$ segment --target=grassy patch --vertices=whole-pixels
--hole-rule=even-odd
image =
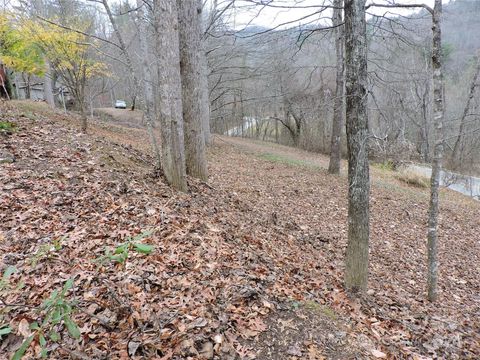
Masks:
[[[373,163],[372,165],[377,168],[383,171],[395,171],[395,165],[392,161],[388,160],[380,163]]]
[[[333,320],[337,320],[337,316],[334,310],[329,307],[330,306],[322,305],[314,301],[306,301],[303,305],[306,309],[319,314],[322,314],[327,317]]]
[[[418,199],[428,199],[429,195],[428,192],[423,191],[419,188],[401,186],[398,182],[396,182],[391,178],[385,179],[373,178],[372,182],[374,186],[399,194],[401,194]]]
[[[270,153],[264,153],[259,155],[259,157],[263,159],[268,161],[282,164],[292,166],[299,166],[311,168],[316,169],[321,169],[320,167],[309,162],[290,158],[276,154]]]
[[[51,111],[47,104],[43,102],[42,102],[27,100],[16,100],[13,102],[15,106],[16,107],[22,111],[32,113],[37,112],[50,113]]]
[[[413,186],[419,188],[428,188],[429,186],[429,180],[425,177],[408,170],[404,170],[395,175],[395,178],[411,186]]]

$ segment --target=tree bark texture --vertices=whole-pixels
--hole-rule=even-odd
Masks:
[[[345,0],[345,44],[346,96],[346,126],[348,150],[348,182],[349,186],[348,193],[349,200],[348,215],[348,241],[346,255],[345,285],[347,290],[353,293],[367,289],[369,256],[369,195],[370,189],[368,151],[368,141],[369,137],[367,107],[367,53],[365,7],[365,0]]]
[[[46,70],[44,78],[44,99],[50,107],[55,108],[55,104],[54,97],[53,93],[52,70],[50,62],[46,59]]]
[[[207,85],[202,81],[203,72],[202,61],[202,43],[201,7],[197,0],[177,0],[179,29],[180,51],[180,65],[182,88],[182,94],[183,114],[185,137],[185,160],[187,173],[204,181],[208,178],[207,164],[205,150],[205,142],[204,127],[205,117],[209,116],[207,107],[201,102],[208,101],[203,95],[208,89],[202,88]]]
[[[155,134],[153,124],[155,117],[154,92],[153,90],[151,66],[148,61],[149,56],[147,36],[147,30],[145,25],[144,12],[144,5],[143,0],[137,0],[137,6],[138,10],[137,14],[138,18],[139,42],[142,61],[143,88],[144,96],[144,117],[147,127],[147,129],[156,161],[155,167],[161,170],[161,156],[160,151]]]
[[[203,118],[202,120],[203,132],[205,140],[205,144],[210,144],[211,140],[210,121],[210,107],[209,88],[208,79],[209,71],[207,58],[206,54],[205,43],[205,38],[204,34],[205,30],[205,24],[202,23],[203,1],[201,0],[197,0],[198,18],[199,16],[201,35],[201,45],[200,62],[201,66],[200,83],[200,94],[202,99],[201,102],[202,109],[201,111]]]
[[[331,137],[330,156],[328,172],[332,174],[340,174],[341,154],[341,139],[344,121],[344,50],[342,16],[343,0],[334,0],[334,7],[332,20],[332,24],[335,28],[335,40],[336,62],[336,86],[333,113],[332,132]]]
[[[428,300],[432,302],[436,300],[438,296],[438,269],[439,265],[438,258],[438,226],[439,204],[439,188],[442,165],[444,146],[444,132],[443,128],[444,116],[444,100],[443,81],[442,58],[441,20],[442,16],[442,0],[435,0],[433,12],[432,30],[433,34],[432,57],[433,85],[433,120],[435,131],[435,138],[434,153],[432,161],[432,167],[428,225],[428,239],[427,243],[428,259],[428,269],[427,296]]]
[[[185,159],[184,148],[184,135],[182,105],[182,90],[180,70],[179,42],[177,8],[177,1],[165,0],[153,0],[156,36],[158,68],[158,87],[157,102],[159,113],[161,137],[162,167],[165,176],[169,184],[176,189],[183,191],[187,190]]]

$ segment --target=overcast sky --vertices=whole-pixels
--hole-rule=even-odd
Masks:
[[[235,28],[240,29],[248,25],[256,25],[270,28],[281,27],[288,27],[323,22],[327,24],[330,20],[331,12],[327,10],[316,14],[321,8],[323,4],[331,4],[332,0],[235,0],[235,10],[231,15],[230,22]],[[398,9],[370,8],[367,13],[378,15],[409,15],[420,10],[416,9]],[[401,4],[425,4],[433,8],[434,0],[367,0],[367,4],[373,2],[379,4],[390,4],[394,3]],[[19,0],[0,0],[0,5],[7,4],[15,4]],[[266,3],[271,6],[252,6],[252,3]],[[217,0],[219,4],[229,3],[232,0]],[[212,0],[203,0],[207,2],[207,7],[214,1]],[[113,3],[122,0],[108,0]],[[133,0],[128,0],[132,5],[136,2]],[[444,5],[451,0],[443,0]]]
[[[245,1],[237,0],[235,15],[231,20],[235,22],[235,28],[241,28],[250,25],[257,25],[267,27],[276,27],[282,24],[290,24],[289,26],[302,24],[317,23],[322,21],[326,22],[331,15],[330,11],[321,14],[311,15],[320,10],[321,4],[326,3],[331,3],[327,0],[275,0],[269,3],[273,6],[251,6],[251,2]],[[367,11],[376,15],[408,15],[420,10],[416,9],[397,9],[371,8]],[[395,0],[396,4],[425,4],[433,8],[434,0]],[[394,0],[367,0],[367,3],[392,3]],[[448,3],[450,0],[443,0],[443,3]],[[256,0],[257,3],[262,1]]]

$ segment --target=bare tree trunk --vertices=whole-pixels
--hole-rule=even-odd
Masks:
[[[137,0],[139,23],[139,30],[140,44],[142,55],[142,65],[144,88],[144,99],[140,98],[140,102],[144,112],[144,116],[150,140],[156,161],[155,168],[161,169],[161,157],[160,152],[154,132],[153,127],[153,88],[149,82],[152,78],[149,64],[148,63],[148,54],[146,34],[146,29],[144,25],[143,13],[143,1]],[[115,19],[108,4],[107,0],[102,0],[103,5],[108,16],[123,55],[124,55],[127,68],[133,81],[133,99],[131,109],[133,112],[135,109],[135,104],[140,87],[140,83],[134,69],[132,60]]]
[[[156,161],[155,167],[161,170],[161,156],[154,130],[153,123],[155,117],[154,104],[154,95],[152,83],[152,75],[150,65],[148,62],[149,53],[148,49],[147,32],[144,16],[143,0],[137,0],[139,41],[142,61],[143,86],[144,96],[144,116],[150,140]]]
[[[14,76],[14,85],[15,93],[14,95],[16,99],[20,99],[20,91],[19,93],[20,87],[20,82],[18,73],[15,72],[13,76]]]
[[[6,86],[7,78],[7,72],[3,65],[4,64],[0,64],[0,86],[1,90],[3,90],[7,99],[7,100],[11,100],[9,95],[8,90]],[[1,91],[0,92],[0,98],[1,96]]]
[[[201,3],[196,0],[177,0],[179,27],[180,51],[180,65],[182,84],[182,92],[183,114],[185,137],[185,160],[187,173],[202,180],[206,181],[208,177],[207,164],[205,150],[204,119],[209,116],[208,111],[208,106],[204,107],[203,101],[209,101],[201,94],[208,93],[208,89],[201,88],[207,85],[201,81],[203,71],[201,59],[203,50],[201,44],[202,29],[200,16],[201,12]]]
[[[116,37],[119,43],[119,45],[123,55],[124,55],[127,68],[133,81],[133,85],[132,104],[131,111],[135,110],[135,103],[140,86],[139,85],[139,81],[135,73],[132,60],[126,46],[121,33],[119,29],[115,19],[108,4],[108,0],[101,0],[109,19]]]
[[[87,133],[88,121],[85,109],[85,105],[83,101],[81,101],[79,105],[80,107],[81,123],[81,129],[82,133],[86,134]]]
[[[277,115],[276,111],[274,112],[275,124],[275,142],[278,143],[279,143],[279,131]]]
[[[47,103],[50,107],[55,108],[55,104],[53,92],[52,73],[51,65],[49,61],[47,59],[46,62],[46,70],[44,78],[44,98]]]
[[[29,100],[30,98],[31,100],[31,91],[30,76],[31,75],[27,74],[26,78],[24,73],[22,73],[22,77],[24,81],[25,87],[25,98]]]
[[[442,14],[442,0],[435,0],[432,25],[433,36],[432,57],[433,85],[433,118],[435,129],[435,139],[434,154],[432,162],[432,168],[428,225],[428,240],[427,244],[428,256],[428,300],[432,302],[436,300],[438,295],[437,285],[438,281],[438,248],[437,244],[438,236],[439,193],[440,178],[442,167],[442,162],[444,147],[444,133],[443,129],[444,113],[444,100],[443,81],[442,58],[441,22]]]
[[[239,126],[241,130],[241,137],[243,137],[243,119],[239,119],[238,110],[238,106],[237,93],[238,92],[234,91],[233,96],[233,103],[232,112],[235,125],[235,126],[238,130]],[[239,136],[237,131],[236,130],[233,134],[233,136]]]
[[[456,139],[452,155],[452,164],[456,167],[460,166],[462,162],[463,158],[464,147],[465,127],[468,114],[471,106],[471,102],[474,97],[478,79],[480,74],[480,53],[477,57],[477,61],[473,77],[470,86],[469,91],[469,95],[463,112],[460,121],[460,125],[457,138]]]
[[[368,281],[369,227],[369,193],[370,189],[368,151],[368,140],[369,136],[368,127],[367,100],[367,53],[365,7],[365,0],[345,0],[345,46],[346,84],[346,113],[347,125],[349,201],[348,214],[348,241],[346,255],[345,284],[348,291],[355,292],[366,290]]]
[[[162,157],[162,168],[168,182],[175,188],[182,191],[187,191],[185,158],[184,149],[184,137],[182,107],[182,93],[180,69],[178,19],[176,1],[166,0],[153,0],[157,48],[158,70],[158,93],[157,102],[159,109]]]
[[[201,112],[203,116],[202,122],[203,132],[205,140],[205,144],[210,144],[211,140],[210,119],[210,106],[208,78],[208,67],[206,55],[204,50],[202,46],[202,51],[200,55],[200,64],[201,68],[200,81],[200,88],[201,104],[202,108]]]
[[[201,105],[202,123],[204,139],[205,144],[210,144],[211,139],[210,122],[210,105],[209,92],[208,75],[209,71],[205,47],[205,40],[204,36],[205,24],[202,23],[203,1],[201,0],[197,0],[197,6],[198,16],[200,23],[200,28],[201,34],[200,38],[201,43],[200,58],[200,67],[201,71],[200,76],[200,89]]]
[[[429,113],[430,93],[430,81],[428,81],[422,99],[422,119],[421,136],[422,140],[421,149],[422,158],[425,163],[428,163],[430,158],[430,154],[429,131]],[[431,71],[431,64],[427,64],[430,71]]]
[[[332,174],[340,174],[341,152],[341,138],[344,120],[344,65],[343,50],[344,52],[343,39],[342,14],[343,0],[334,0],[334,7],[332,21],[335,31],[336,66],[336,86],[333,113],[333,118],[331,139],[330,158],[328,172]]]

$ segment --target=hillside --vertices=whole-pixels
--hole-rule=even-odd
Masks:
[[[32,341],[26,352],[30,357],[40,353],[40,331],[28,326],[35,322],[43,326],[50,309],[41,305],[57,289],[65,288],[61,300],[72,306],[71,321],[78,326],[79,336],[75,339],[75,326],[66,321],[46,321],[44,328],[59,334],[56,342],[49,340],[46,346],[51,358],[69,359],[255,359],[479,358],[480,354],[480,243],[478,239],[480,203],[449,191],[443,191],[440,227],[440,300],[433,305],[425,301],[427,189],[406,186],[387,170],[373,169],[370,291],[363,298],[351,299],[343,292],[343,261],[346,242],[346,177],[329,176],[323,168],[326,160],[322,156],[282,146],[217,136],[209,151],[210,182],[206,184],[189,178],[190,193],[176,193],[151,171],[151,159],[144,129],[98,120],[91,124],[88,136],[80,134],[76,117],[51,112],[41,103],[16,102],[0,105],[0,121],[13,123],[12,130],[1,132],[0,153],[14,155],[15,162],[0,163],[0,271],[13,267],[18,270],[2,280],[0,288],[0,328],[12,328],[0,341],[0,358],[10,357],[26,338]],[[122,260],[110,253],[128,240],[131,245]]]

